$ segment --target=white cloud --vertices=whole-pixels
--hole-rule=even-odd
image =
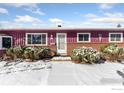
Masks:
[[[119,12],[115,12],[117,13],[104,13],[104,15],[108,17],[113,17],[111,18],[115,17],[113,18],[118,18],[122,17],[120,18],[124,17],[124,14]]]
[[[110,23],[124,23],[124,14],[122,13],[117,13],[119,12],[115,13],[104,13],[105,16],[101,17],[100,16],[96,18],[90,20],[96,22]]]
[[[114,17],[116,18],[112,17],[114,18],[108,17],[101,17],[99,18],[95,18],[90,20],[94,22],[109,23],[124,23],[124,18],[118,18]]]
[[[65,22],[61,19],[57,18],[50,18],[49,21],[55,24],[63,24]]]
[[[27,7],[29,8],[25,8],[25,10],[31,12],[35,14],[44,15],[46,14],[42,11],[41,11],[39,7]]]
[[[20,23],[19,23],[11,21],[0,21],[0,28],[4,29],[2,28],[6,29],[11,28],[19,28],[24,24]]]
[[[118,23],[124,23],[124,14],[119,12],[111,13],[107,13],[109,12],[105,13],[104,12],[103,16],[101,16],[93,14],[88,14],[86,15],[88,23],[89,22],[93,22],[106,23],[115,23],[113,24]]]
[[[34,28],[32,29],[37,28],[35,29],[41,28],[39,29],[44,28],[44,26],[47,27],[48,25],[47,24],[43,24],[31,23],[32,24],[28,23],[25,23],[12,21],[0,21],[0,29],[15,29],[22,28],[20,29],[25,28],[30,29]],[[30,24],[30,25],[29,26],[29,24]]]
[[[91,13],[89,13],[84,16],[90,18],[95,18],[99,16],[96,15]]]
[[[29,16],[30,15],[26,15],[24,16],[16,16],[17,18],[13,21],[18,22],[28,23],[26,22],[31,23],[36,23],[34,24],[39,23],[41,23],[41,20],[37,18]]]
[[[34,13],[35,14],[44,15],[46,14],[42,11],[41,10],[38,6],[38,4],[36,3],[13,3],[11,4],[7,4],[7,5],[19,8],[22,7],[27,11]]]
[[[8,14],[8,10],[4,8],[0,8],[0,13],[3,14]]]
[[[113,8],[113,6],[116,4],[108,3],[103,3],[105,4],[101,4],[99,5],[101,9],[105,10]]]
[[[8,4],[5,4],[13,7],[18,7],[16,8],[21,7],[36,7],[38,5],[35,3],[12,3]]]

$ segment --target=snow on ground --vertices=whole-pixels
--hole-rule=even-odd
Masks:
[[[47,80],[49,72],[49,70],[51,66],[51,64],[49,63],[44,62],[40,60],[41,61],[33,62],[12,62],[8,63],[3,61],[4,62],[0,62],[0,85],[45,85],[47,84]]]
[[[103,64],[75,64],[70,61],[69,62],[65,61],[61,62],[44,62],[41,60],[39,61],[30,63],[28,62],[14,62],[7,64],[5,63],[7,62],[0,62],[0,85],[122,85],[123,81],[122,77],[118,75],[116,71],[124,69],[124,64],[117,63],[113,63],[107,62]]]
[[[56,61],[52,63],[52,69],[50,73],[49,72],[48,85],[77,85],[77,83],[73,74],[74,72],[73,73],[74,67],[75,64],[69,61],[63,62],[56,62]]]
[[[124,83],[124,79],[122,79],[122,77],[117,74],[117,70],[123,71],[124,67],[124,64],[116,63],[107,62],[103,64],[97,64],[89,65],[91,64],[86,64],[80,65],[82,64],[76,64],[74,68],[75,70],[75,72],[74,72],[77,79],[79,83],[79,84],[83,85],[81,84],[86,85],[122,85],[123,81]]]

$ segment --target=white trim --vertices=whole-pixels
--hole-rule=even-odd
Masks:
[[[87,42],[91,42],[91,33],[77,33],[77,42],[81,43],[85,42],[83,43]],[[79,41],[79,34],[88,34],[89,36],[89,40],[87,41]]]
[[[3,48],[2,42],[2,38],[4,37],[9,38],[11,38],[11,47],[13,43],[12,36],[4,36],[0,36],[0,50],[6,50],[8,48]]]
[[[56,33],[56,41],[57,53],[62,53],[67,54],[67,33]],[[58,47],[58,35],[62,35],[60,34],[65,35],[65,50],[59,50]]]
[[[109,32],[109,42],[112,43],[119,43],[123,42],[123,33],[122,32],[118,33],[114,32],[116,33],[112,32]],[[121,41],[111,41],[111,36],[110,38],[111,34],[120,34],[121,36]]]
[[[25,36],[26,39],[25,44],[28,46],[47,46],[48,44],[48,33],[26,33],[26,37]],[[46,36],[46,44],[28,44],[28,38],[27,37],[29,34],[32,35],[40,35],[45,34]]]

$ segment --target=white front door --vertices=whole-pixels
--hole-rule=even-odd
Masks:
[[[56,37],[57,35],[57,53],[67,53],[67,37],[66,33],[57,33]]]

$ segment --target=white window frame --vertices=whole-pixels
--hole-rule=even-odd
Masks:
[[[123,41],[123,33],[114,33],[110,32],[109,35],[109,42],[112,43],[122,43]],[[121,36],[121,37],[120,41],[111,41],[111,34],[120,34]]]
[[[11,38],[11,47],[13,43],[12,38],[12,36],[4,36],[0,36],[0,50],[6,50],[8,48],[3,48],[2,42],[2,38],[4,37],[9,38],[7,37]]]
[[[83,42],[85,42],[83,43],[88,42],[86,43],[91,42],[91,33],[77,33],[77,42],[81,43]],[[79,41],[79,34],[88,34],[89,36],[89,40],[87,41]]]
[[[26,33],[26,42],[25,42],[27,46],[47,46],[48,44],[48,33]],[[41,35],[44,34],[46,35],[46,44],[28,44],[28,35]]]

